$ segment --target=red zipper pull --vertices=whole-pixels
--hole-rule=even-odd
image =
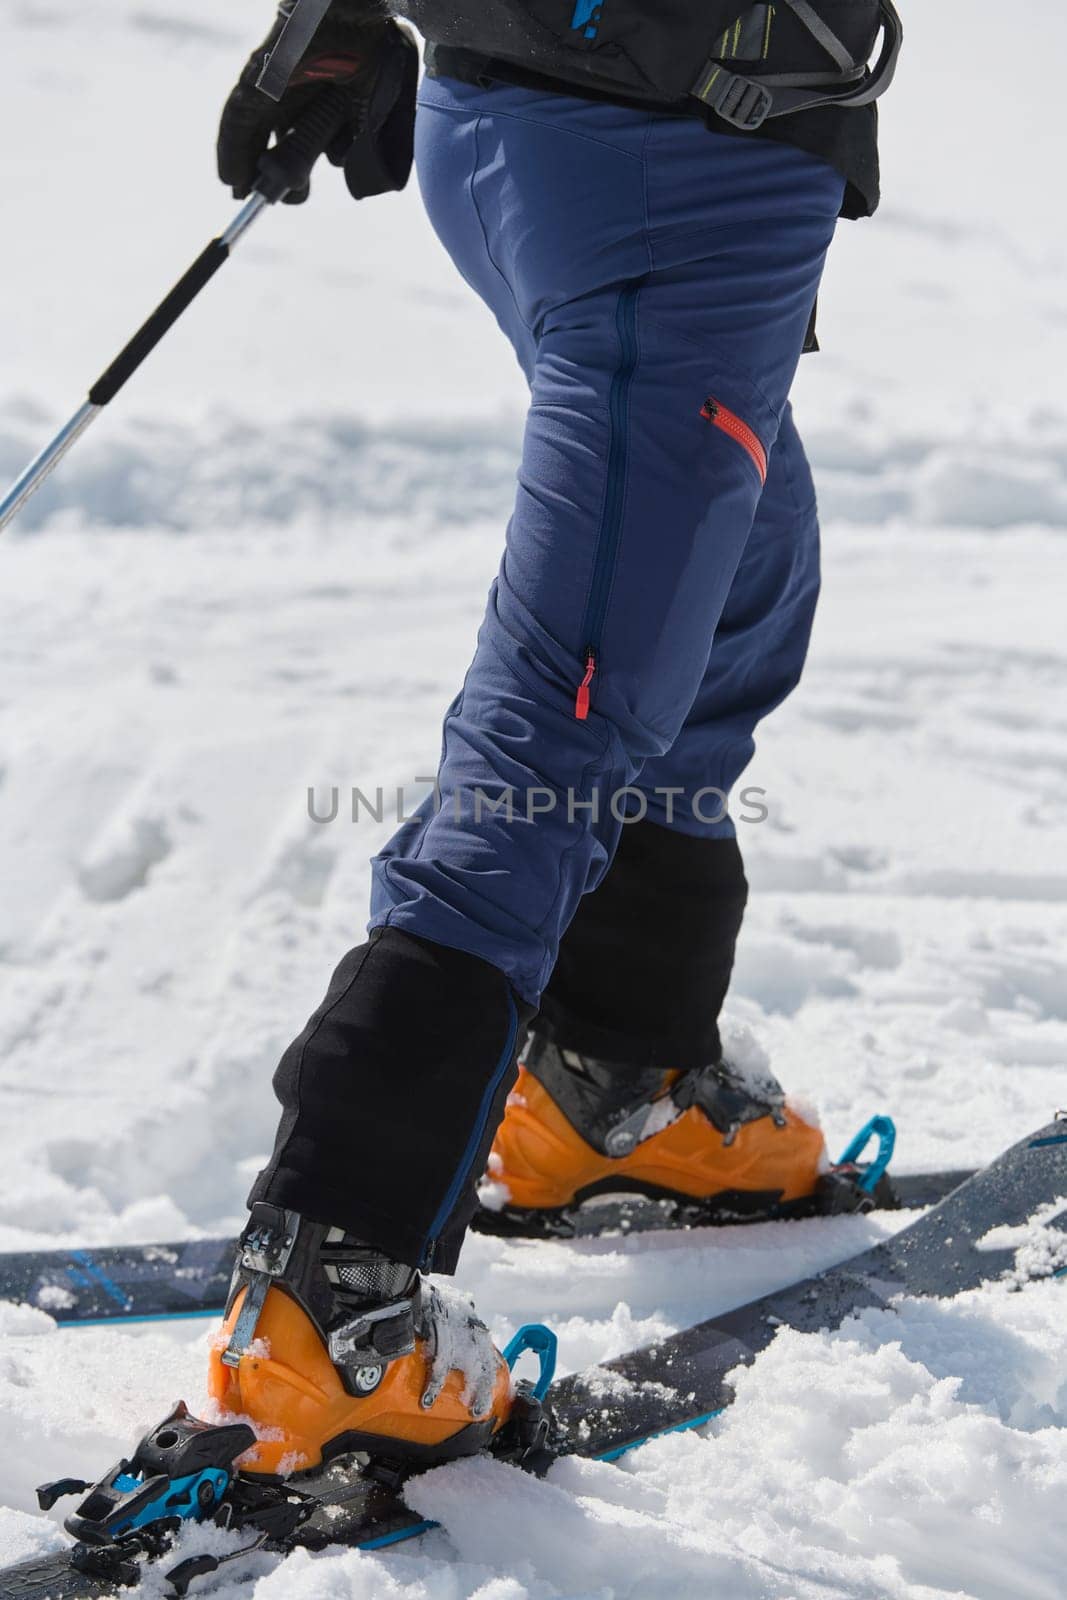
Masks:
[[[596,669],[596,660],[594,652],[590,650],[587,655],[585,675],[577,690],[575,706],[575,716],[577,720],[586,720],[589,714],[590,702],[590,685]]]

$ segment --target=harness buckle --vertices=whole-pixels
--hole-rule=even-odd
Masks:
[[[774,101],[772,92],[760,83],[730,71],[719,62],[712,62],[692,93],[726,122],[742,131],[751,131],[760,127],[771,113]]]

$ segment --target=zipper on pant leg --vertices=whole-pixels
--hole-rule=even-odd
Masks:
[[[613,376],[609,398],[610,431],[605,502],[594,553],[593,570],[583,624],[585,672],[576,693],[575,718],[585,721],[589,714],[591,684],[599,663],[601,639],[622,529],[628,450],[629,397],[637,361],[636,307],[640,284],[635,281],[620,293],[616,314],[620,353],[619,364]]]
[[[710,396],[701,408],[701,416],[742,445],[755,465],[760,477],[761,485],[767,481],[767,455],[763,445],[757,434],[743,419]]]
[[[591,649],[587,652],[585,674],[578,687],[575,706],[575,715],[578,720],[586,720],[589,714],[590,694],[590,687],[596,668],[596,655]]]
[[[518,1011],[510,991],[508,997],[508,1023],[503,1051],[482,1096],[477,1115],[459,1164],[431,1224],[418,1264],[422,1271],[432,1270],[438,1237],[453,1212],[470,1177],[475,1160],[487,1133],[489,1119],[498,1090],[513,1061],[519,1025]]]

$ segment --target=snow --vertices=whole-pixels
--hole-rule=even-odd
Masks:
[[[1051,1276],[1067,1270],[1067,1234],[1059,1228],[1048,1226],[1067,1212],[1067,1197],[1059,1196],[1043,1206],[1023,1224],[1015,1226],[1005,1225],[991,1229],[978,1243],[978,1249],[989,1251],[1010,1248],[1015,1252],[1014,1266],[1005,1278],[1019,1287],[1034,1279]]]
[[[323,173],[311,206],[265,217],[197,306],[0,545],[0,1248],[176,1238],[237,1228],[247,1187],[274,1133],[269,1073],[363,923],[368,858],[390,829],[398,785],[410,810],[435,766],[439,717],[464,671],[507,514],[524,395],[512,356],[431,238],[414,193],[359,208]],[[821,356],[803,362],[795,405],[818,474],[827,579],[806,685],[768,724],[746,782],[764,789],[768,820],[739,825],[753,891],[730,1003],[731,1032],[821,1119],[834,1155],[873,1111],[894,1113],[901,1171],[981,1163],[1067,1102],[1067,657],[1062,616],[1067,580],[1067,227],[1059,204],[1060,82],[1067,16],[1055,0],[1030,0],[1026,71],[1004,74],[1004,8],[987,0],[910,7],[900,80],[884,110],[886,204],[875,222],[841,228],[820,302]],[[410,1495],[443,1529],[392,1553],[303,1555],[217,1578],[211,1592],[232,1600],[962,1600],[1052,1600],[1063,1593],[1067,1335],[1063,1280],[1013,1285],[1053,1264],[1048,1239],[1024,1229],[986,1242],[1017,1253],[1010,1281],[947,1303],[902,1302],[895,1314],[868,1312],[832,1336],[782,1333],[738,1383],[739,1404],[709,1428],[664,1439],[615,1465],[563,1462],[541,1483],[484,1460],[429,1473]],[[0,479],[22,467],[232,206],[210,175],[216,112],[246,48],[267,24],[260,0],[49,0],[0,0],[6,73],[0,109],[0,178],[7,208],[0,328]],[[852,1254],[908,1220],[887,1216],[543,1245],[472,1238],[458,1276],[499,1341],[528,1319],[556,1326],[565,1371],[597,1362]],[[202,1403],[205,1325],[59,1331],[43,1309],[0,1307],[0,1561],[58,1544],[58,1516],[35,1513],[35,1482],[105,1469],[179,1396]],[[386,799],[382,821],[351,809],[352,788]]]
[[[471,1297],[449,1284],[441,1283],[431,1287],[428,1315],[433,1331],[433,1354],[430,1374],[425,1393],[435,1395],[442,1391],[452,1371],[463,1374],[462,1402],[475,1417],[486,1417],[492,1405],[495,1385],[499,1370],[499,1362],[486,1328],[476,1314]]]

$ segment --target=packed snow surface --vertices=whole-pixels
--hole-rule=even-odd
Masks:
[[[511,356],[430,235],[414,192],[357,209],[325,172],[310,206],[265,217],[193,312],[0,545],[0,1247],[158,1239],[233,1228],[273,1129],[269,1072],[363,924],[369,856],[390,828],[398,785],[414,805],[436,763],[439,719],[465,668],[507,515],[524,396]],[[1060,189],[1059,65],[1067,49],[1067,14],[1056,0],[1029,0],[1025,72],[1005,75],[1005,8],[987,0],[908,8],[906,56],[884,113],[886,202],[876,221],[841,229],[820,301],[821,356],[805,361],[795,397],[824,512],[826,584],[806,685],[767,727],[747,781],[766,790],[767,821],[740,826],[753,892],[731,999],[732,1027],[820,1117],[835,1151],[874,1110],[897,1117],[902,1170],[982,1163],[1067,1102],[1067,401],[1067,252]],[[660,1440],[616,1466],[568,1461],[539,1483],[486,1460],[436,1470],[410,1488],[411,1503],[442,1530],[392,1553],[302,1555],[219,1580],[211,1592],[236,1600],[1061,1600],[1067,1568],[1067,1282],[1014,1283],[1053,1262],[1019,1236],[1015,1279],[946,1303],[906,1302],[823,1335],[783,1333],[738,1383],[738,1404],[707,1430]],[[0,478],[21,468],[232,206],[210,175],[215,113],[246,50],[267,24],[267,0],[0,0],[6,87],[0,103],[0,176],[6,211],[0,310]],[[906,1219],[885,1216],[566,1244],[469,1242],[458,1277],[499,1339],[530,1318],[551,1321],[570,1369],[618,1354],[859,1250]],[[0,1306],[0,1561],[57,1544],[57,1520],[34,1512],[36,1482],[104,1469],[179,1396],[202,1400],[204,1325],[59,1331],[43,1308]]]

